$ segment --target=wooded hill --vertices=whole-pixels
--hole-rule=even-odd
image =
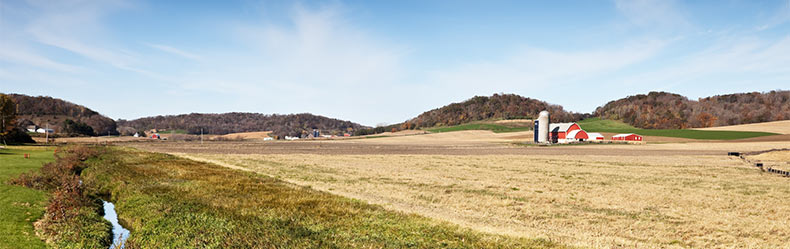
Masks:
[[[597,108],[594,115],[606,119],[620,120],[639,128],[656,129],[672,129],[695,128],[744,124],[774,121],[790,119],[790,91],[773,91],[764,93],[757,92],[720,95],[692,100],[680,95],[666,92],[651,92],[646,95],[642,94],[628,97],[610,102],[601,107]]]
[[[82,127],[86,125],[92,129],[92,133],[83,135],[99,135],[118,134],[115,121],[98,113],[84,106],[78,105],[61,99],[44,96],[31,96],[19,94],[7,94],[15,101],[17,108],[17,125],[21,128],[31,125],[42,127],[50,126],[48,127],[59,133],[69,133],[66,130],[66,120],[71,120],[70,124]]]
[[[282,136],[301,136],[309,133],[314,129],[319,129],[322,134],[330,134],[339,135],[361,129],[368,128],[356,123],[307,113],[282,115],[278,114],[268,114],[231,112],[220,114],[202,114],[198,113],[149,117],[132,120],[118,120],[118,124],[121,130],[131,127],[136,130],[162,129],[171,130],[183,130],[191,134],[199,134],[202,128],[205,134],[222,134],[259,131],[272,131],[272,135]]]
[[[577,121],[583,118],[583,114],[567,112],[559,105],[548,104],[544,101],[524,97],[514,94],[495,94],[492,96],[476,96],[463,102],[450,104],[440,108],[435,109],[425,112],[414,118],[406,122],[410,128],[424,128],[440,126],[451,126],[470,122],[474,121],[496,119],[535,119],[541,111],[546,110],[550,112],[552,122],[566,122]]]

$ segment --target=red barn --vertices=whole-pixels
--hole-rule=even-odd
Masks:
[[[631,133],[632,134],[619,134],[612,137],[612,140],[627,141],[643,141],[643,137],[639,135]]]
[[[568,133],[575,130],[581,130],[580,126],[575,123],[556,123],[549,125],[549,139],[552,143],[556,143],[559,141],[565,140]],[[586,136],[586,133],[583,134]]]
[[[576,142],[585,141],[589,139],[588,133],[583,130],[577,129],[579,130],[573,130],[567,133],[565,140],[565,142]]]

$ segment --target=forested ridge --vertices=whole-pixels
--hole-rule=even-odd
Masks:
[[[639,128],[660,129],[678,129],[733,125],[774,121],[790,119],[790,91],[771,91],[769,92],[756,92],[719,95],[692,100],[678,94],[663,92],[653,92],[631,96],[610,102],[603,106],[596,109],[595,115],[607,119],[620,120]]]
[[[272,135],[285,136],[301,136],[315,129],[319,129],[322,134],[330,134],[341,135],[347,132],[353,132],[360,129],[367,128],[359,124],[351,122],[307,113],[282,115],[277,114],[244,113],[238,112],[218,114],[205,114],[197,113],[148,117],[132,120],[118,120],[118,125],[123,129],[130,127],[136,130],[164,129],[171,130],[185,130],[191,134],[198,134],[202,132],[208,134],[223,134],[243,132],[266,131],[273,131]]]
[[[414,118],[406,122],[410,128],[420,128],[457,125],[474,121],[496,119],[534,119],[542,111],[546,110],[550,112],[552,122],[567,122],[576,121],[582,119],[585,115],[577,113],[572,113],[564,110],[562,106],[550,104],[544,101],[529,98],[514,94],[495,94],[491,96],[476,96],[465,101],[451,104],[425,112]]]
[[[17,106],[17,127],[32,125],[43,127],[47,124],[58,132],[96,135],[121,133],[129,135],[137,131],[155,129],[184,130],[192,134],[203,132],[207,134],[224,134],[241,132],[270,131],[279,136],[303,136],[314,129],[319,129],[322,133],[339,135],[346,133],[361,135],[400,130],[450,126],[483,120],[512,119],[535,119],[539,112],[545,110],[550,112],[552,122],[571,122],[594,116],[605,119],[620,120],[639,128],[658,129],[680,129],[755,123],[790,119],[790,91],[769,91],[720,95],[692,100],[677,94],[665,92],[653,92],[631,96],[610,102],[600,107],[592,114],[582,114],[565,111],[562,106],[513,94],[495,94],[491,96],[476,96],[465,101],[451,104],[425,112],[414,118],[401,123],[383,127],[371,128],[352,122],[305,113],[284,115],[234,112],[219,114],[187,114],[149,117],[132,120],[113,120],[86,107],[53,97],[9,94]]]
[[[70,120],[79,125],[86,125],[90,127],[95,134],[118,134],[115,121],[92,110],[84,106],[75,104],[64,100],[47,96],[31,96],[19,94],[7,94],[13,99],[16,104],[17,110],[17,125],[21,128],[31,125],[42,127],[48,126],[58,132],[64,132],[65,123]],[[94,134],[84,134],[88,136]]]

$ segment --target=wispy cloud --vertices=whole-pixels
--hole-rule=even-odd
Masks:
[[[648,71],[625,77],[620,80],[624,85],[662,86],[666,90],[689,90],[699,84],[713,85],[722,90],[727,86],[741,88],[736,90],[748,89],[760,84],[762,81],[774,78],[790,78],[790,57],[786,56],[790,53],[790,36],[777,40],[766,40],[754,37],[735,39],[719,39],[705,49],[676,58],[673,63],[655,67]],[[738,77],[745,75],[749,76],[745,79]]]
[[[205,62],[196,70],[182,74],[181,86],[192,91],[214,91],[237,96],[236,101],[245,106],[261,106],[268,109],[278,105],[280,111],[299,112],[312,112],[344,118],[349,116],[348,108],[352,107],[359,112],[367,113],[370,117],[358,121],[372,123],[386,118],[386,114],[375,111],[390,108],[383,105],[377,106],[371,105],[379,101],[397,101],[398,96],[391,91],[381,92],[397,84],[404,73],[402,58],[408,53],[408,49],[385,40],[377,39],[344,19],[342,6],[332,5],[313,8],[296,5],[291,11],[286,22],[270,22],[266,20],[256,23],[238,23],[228,29],[233,31],[231,37],[242,47],[235,47],[239,50],[202,56]]]
[[[27,23],[24,30],[35,42],[67,50],[90,60],[124,70],[145,74],[154,74],[137,66],[140,61],[134,53],[130,52],[113,40],[113,38],[106,34],[104,25],[103,18],[115,11],[128,6],[125,1],[74,1],[56,2],[51,4],[39,1],[30,1],[31,5],[38,7],[34,13],[38,14]]]
[[[188,52],[185,51],[171,46],[159,44],[144,43],[148,46],[162,51],[165,52],[183,57],[189,59],[197,61],[203,61],[202,57],[196,54]]]
[[[330,82],[339,87],[356,85],[397,78],[401,67],[400,60],[405,51],[397,46],[371,37],[344,20],[341,14],[342,6],[326,6],[319,9],[309,9],[297,5],[290,16],[290,26],[267,24],[251,26],[242,25],[236,29],[238,36],[255,52],[252,63],[264,77],[261,83],[276,83],[307,85],[322,85]]]
[[[23,46],[17,46],[13,45],[9,42],[0,42],[0,61],[4,61],[17,64],[27,65],[44,69],[49,69],[64,72],[72,73],[80,71],[80,67],[62,63],[53,60],[49,58]]]
[[[691,25],[691,24],[685,16],[683,10],[677,6],[677,2],[673,0],[614,0],[616,8],[633,24],[642,28],[657,29],[667,29],[678,30],[683,29]]]
[[[779,7],[776,12],[765,24],[760,25],[755,29],[758,31],[762,31],[770,29],[788,22],[790,21],[790,0],[787,0],[785,4]]]
[[[488,94],[501,91],[508,92],[528,93],[533,97],[539,97],[550,100],[570,95],[584,95],[589,82],[599,82],[601,77],[653,58],[665,47],[668,42],[659,40],[629,42],[616,47],[574,52],[566,51],[556,51],[540,48],[528,48],[521,51],[513,52],[511,56],[495,62],[483,62],[468,64],[455,68],[433,72],[430,77],[432,81],[438,84],[440,89],[455,89],[447,93],[460,97],[478,94]],[[559,92],[564,92],[564,89],[576,89],[563,94],[555,94]]]

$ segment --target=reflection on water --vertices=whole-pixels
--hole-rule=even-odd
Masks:
[[[104,218],[109,221],[110,221],[113,227],[112,231],[113,233],[113,244],[108,248],[123,248],[125,243],[124,242],[129,237],[130,231],[126,229],[119,224],[117,214],[115,211],[115,207],[113,203],[104,201],[102,199],[103,203],[104,213],[105,213]]]

